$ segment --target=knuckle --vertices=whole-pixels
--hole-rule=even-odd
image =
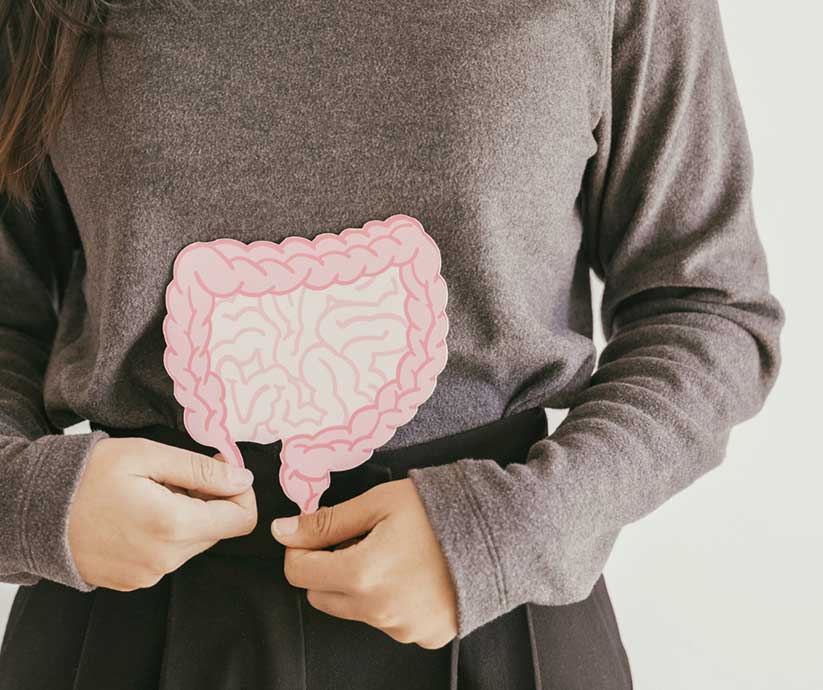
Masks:
[[[135,461],[133,449],[122,443],[123,439],[113,438],[109,437],[100,441],[95,446],[90,461],[95,461],[99,459],[101,467],[110,471],[121,472],[127,469],[133,465]]]
[[[369,617],[370,624],[379,628],[390,628],[395,627],[398,623],[396,615],[387,606],[378,606],[371,611]]]
[[[154,573],[163,575],[177,569],[178,565],[178,559],[176,555],[173,551],[170,550],[166,551],[162,551],[156,556],[152,565],[152,569]]]
[[[283,570],[285,578],[289,584],[296,587],[297,586],[293,561],[287,552],[284,562],[284,568]]]
[[[256,528],[258,520],[256,505],[244,513],[244,519],[241,527],[244,535],[250,534]]]
[[[446,646],[451,642],[452,638],[442,635],[431,639],[418,641],[417,644],[424,649],[431,650],[439,649]]]
[[[166,517],[165,513],[158,511],[149,511],[143,516],[145,527],[149,534],[157,538],[163,538],[166,527]]]
[[[164,572],[158,572],[153,569],[146,569],[140,576],[138,582],[138,588],[149,588],[154,586],[162,579],[165,574]]]
[[[204,487],[212,485],[215,479],[215,467],[213,462],[206,461],[194,452],[189,452],[188,456],[192,477],[196,483]]]
[[[385,632],[396,641],[404,644],[408,644],[414,641],[414,636],[411,630],[405,626],[395,627]]]
[[[257,520],[255,516],[250,514],[250,515],[247,519],[242,532],[243,536],[251,534],[255,529],[257,525]]]
[[[354,592],[365,595],[373,593],[376,587],[376,582],[373,569],[367,562],[356,568],[351,577],[351,587]]]
[[[433,648],[438,649],[450,645],[457,635],[455,634],[444,633],[435,643],[437,645]]]
[[[309,604],[314,608],[320,610],[324,610],[318,599],[317,594],[314,590],[307,590],[306,597]]]
[[[140,455],[148,455],[154,453],[156,450],[157,443],[146,438],[137,436],[131,439],[129,445],[132,446],[135,452]]]
[[[162,578],[164,574],[156,572],[154,569],[148,566],[143,566],[133,570],[114,587],[117,591],[126,592],[132,592],[137,590],[151,587],[157,584]]]
[[[124,469],[137,466],[142,466],[152,455],[154,450],[149,440],[141,437],[128,438],[130,439],[118,438],[112,438],[108,439],[116,444],[109,447],[107,462],[113,467],[117,469]]]
[[[335,506],[321,506],[313,513],[312,526],[314,532],[317,536],[324,537],[329,536],[333,531],[335,520]]]
[[[134,591],[135,587],[130,580],[122,580],[118,578],[115,578],[103,584],[106,588],[121,592],[127,592]]]
[[[284,576],[287,582],[293,587],[299,587],[298,582],[296,578],[294,573],[288,568],[284,568]]]
[[[186,522],[182,517],[174,513],[165,516],[161,521],[160,534],[164,541],[171,542],[182,541],[186,532]]]

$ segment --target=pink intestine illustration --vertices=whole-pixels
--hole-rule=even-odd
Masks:
[[[383,221],[372,220],[360,227],[319,234],[312,240],[292,235],[278,243],[259,241],[248,244],[229,238],[189,244],[178,253],[166,294],[164,366],[174,382],[174,398],[184,407],[184,426],[195,441],[219,450],[230,463],[244,465],[237,441],[271,443],[282,439],[280,483],[287,496],[305,513],[316,511],[323,492],[330,486],[331,472],[349,470],[368,460],[431,396],[447,360],[447,285],[441,273],[440,249],[416,218],[397,213]]]

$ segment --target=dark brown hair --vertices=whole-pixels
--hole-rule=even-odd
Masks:
[[[46,163],[50,147],[72,96],[72,87],[95,46],[97,50],[97,68],[102,82],[101,59],[106,38],[129,36],[106,27],[106,21],[109,16],[130,6],[126,0],[0,0],[0,196],[31,211],[39,177],[48,175]],[[163,5],[188,5],[187,0],[170,0]],[[160,4],[161,0],[139,0],[150,5]]]

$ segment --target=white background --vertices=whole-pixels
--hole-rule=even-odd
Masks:
[[[605,572],[639,690],[823,690],[823,463],[821,447],[823,377],[820,372],[823,310],[819,301],[823,246],[821,146],[823,10],[819,1],[721,0],[724,28],[755,157],[755,207],[759,230],[768,255],[772,287],[788,314],[782,342],[784,362],[776,385],[760,415],[733,430],[726,461],[653,513],[624,530]]]
[[[779,380],[760,415],[733,430],[726,461],[652,514],[624,529],[605,573],[639,690],[823,690],[823,571],[823,455],[817,433],[823,426],[823,383],[818,364],[823,332],[819,302],[823,227],[821,220],[823,101],[821,85],[823,8],[811,0],[791,0],[779,3],[753,0],[721,0],[725,32],[755,158],[755,200],[758,225],[767,252],[773,290],[786,308],[787,322],[782,342],[784,360]],[[0,626],[1,630],[14,588],[0,585]]]

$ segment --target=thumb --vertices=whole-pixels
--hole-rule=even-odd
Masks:
[[[369,490],[358,496],[331,506],[320,506],[316,511],[277,519],[272,522],[272,534],[278,541],[287,546],[305,548],[319,548],[331,546],[366,533],[381,519],[376,492]]]

